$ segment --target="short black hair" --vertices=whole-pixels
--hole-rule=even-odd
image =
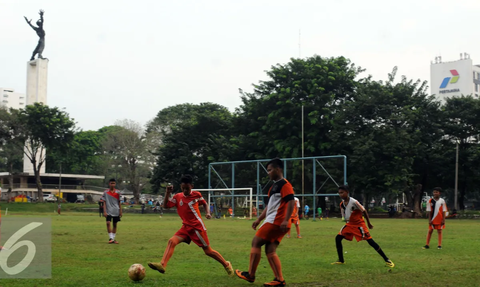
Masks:
[[[272,165],[273,168],[279,168],[283,170],[284,166],[283,161],[279,158],[275,158],[271,160],[267,163],[266,167],[268,168],[269,165]]]
[[[115,182],[117,181],[113,178],[109,180],[109,184],[111,182]]]
[[[191,175],[187,174],[185,176],[184,174],[181,178],[180,182],[182,183],[191,184],[193,183],[193,179]]]
[[[338,187],[338,190],[343,190],[349,193],[350,191],[348,186],[346,185],[342,185]]]
[[[440,187],[436,187],[432,190],[435,191],[437,191],[441,193],[442,192],[442,188]]]

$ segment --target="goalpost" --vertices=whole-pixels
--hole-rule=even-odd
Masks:
[[[254,203],[253,197],[253,188],[221,188],[219,189],[192,189],[203,193],[208,192],[208,205],[210,208],[213,203],[214,209],[215,210],[211,211],[212,215],[216,215],[219,207],[226,209],[229,209],[226,207],[231,207],[233,218],[235,215],[235,208],[241,208],[248,209],[249,218],[252,219],[253,217],[253,205],[259,200],[257,195]]]

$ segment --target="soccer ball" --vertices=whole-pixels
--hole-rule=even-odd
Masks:
[[[135,264],[131,265],[128,271],[128,275],[131,280],[136,281],[140,281],[145,277],[146,273],[146,271],[143,265],[139,264]]]

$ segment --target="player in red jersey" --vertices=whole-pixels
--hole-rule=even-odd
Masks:
[[[188,244],[192,241],[204,250],[205,254],[221,263],[229,276],[233,276],[234,272],[231,263],[223,258],[221,254],[211,248],[209,242],[205,226],[201,218],[201,214],[198,207],[200,203],[205,209],[207,219],[211,219],[211,216],[207,202],[206,202],[199,191],[192,191],[193,185],[193,181],[191,175],[184,175],[181,179],[181,187],[182,193],[176,193],[171,200],[170,195],[173,190],[173,186],[168,186],[165,195],[163,207],[168,208],[177,207],[177,212],[183,222],[181,228],[169,240],[161,262],[151,262],[147,265],[152,269],[164,274],[168,262],[174,252],[175,247],[180,243],[184,242]]]

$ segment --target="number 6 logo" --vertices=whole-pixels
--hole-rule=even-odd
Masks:
[[[34,222],[25,226],[13,234],[6,242],[4,246],[4,249],[0,251],[0,266],[7,274],[11,275],[15,275],[25,270],[30,264],[34,258],[36,253],[36,246],[32,241],[26,240],[21,241],[17,242],[19,239],[29,232],[43,224],[44,223]],[[28,251],[24,258],[16,265],[12,267],[8,267],[7,262],[10,255],[15,251],[22,246],[28,246]]]

